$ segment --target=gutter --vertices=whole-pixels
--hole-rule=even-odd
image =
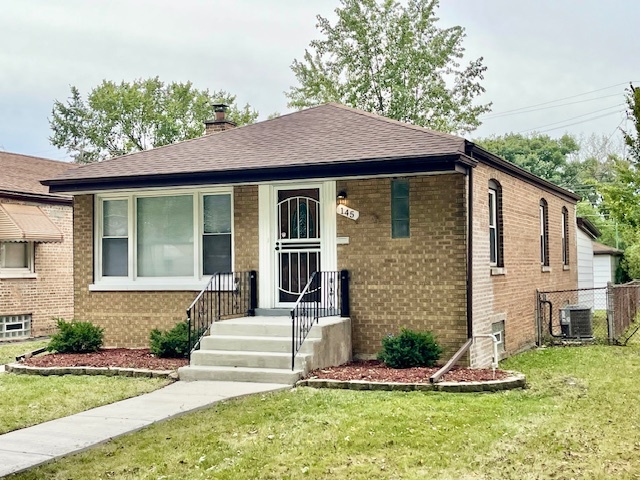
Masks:
[[[73,201],[72,197],[57,195],[52,195],[33,193],[12,191],[0,190],[0,198],[4,197],[19,200],[26,201],[39,202],[53,204],[71,205]]]
[[[418,173],[452,171],[458,166],[465,169],[476,165],[476,161],[467,155],[459,153],[431,156],[416,156],[400,158],[371,159],[352,162],[336,162],[305,165],[293,165],[262,168],[162,174],[136,175],[117,177],[95,177],[66,179],[62,178],[47,180],[40,182],[49,187],[52,193],[70,193],[118,189],[147,188],[248,183],[256,183],[287,180],[299,180],[311,178],[338,178],[362,174],[373,175],[411,174]]]

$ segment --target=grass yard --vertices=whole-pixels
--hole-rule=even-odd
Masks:
[[[143,378],[88,376],[47,376],[0,374],[0,403],[2,410],[0,417],[0,434],[76,413],[154,390],[167,384],[168,380]],[[45,346],[49,340],[38,340],[25,342],[0,344],[0,364],[12,363],[16,356]]]
[[[16,356],[42,348],[48,344],[49,340],[45,338],[45,340],[26,341],[14,342],[4,342],[0,343],[0,365],[2,365],[15,362]]]
[[[0,403],[2,410],[0,417],[0,434],[13,430],[37,424],[152,391],[168,384],[168,379],[95,376],[48,376],[0,374]]]
[[[636,378],[640,372],[640,348],[598,346],[551,348],[528,352],[504,362],[503,367],[526,372],[531,389],[491,394],[416,393],[297,389],[281,393],[244,398],[145,429],[89,451],[9,478],[22,479],[146,478],[151,479],[279,479],[284,478],[347,479],[572,479],[628,479],[640,477],[640,385]]]

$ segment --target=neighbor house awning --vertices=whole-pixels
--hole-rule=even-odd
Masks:
[[[39,207],[31,205],[10,204],[0,203],[0,241],[23,241],[46,242],[60,242],[64,239],[62,233],[56,226]]]

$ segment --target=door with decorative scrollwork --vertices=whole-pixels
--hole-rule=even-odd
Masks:
[[[275,249],[277,274],[276,283],[277,288],[276,299],[279,306],[288,306],[297,300],[307,283],[312,273],[320,270],[321,240],[321,227],[320,188],[305,188],[303,189],[277,189],[276,220],[276,232]]]

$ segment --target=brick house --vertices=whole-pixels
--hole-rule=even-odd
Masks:
[[[0,261],[0,341],[51,334],[55,326],[54,318],[59,316],[70,320],[73,316],[73,284],[72,197],[49,193],[49,189],[41,184],[40,180],[61,174],[71,168],[72,164],[35,157],[4,152],[0,152]]]
[[[74,195],[74,293],[76,317],[104,326],[106,343],[113,346],[146,346],[150,328],[169,328],[185,317],[185,309],[216,271],[257,271],[259,311],[291,307],[312,272],[348,270],[352,351],[356,357],[375,356],[383,337],[404,327],[433,331],[445,348],[445,355],[452,355],[471,335],[496,333],[505,355],[520,351],[535,344],[535,289],[577,288],[575,206],[578,197],[499,158],[463,138],[424,129],[335,104],[327,104],[236,129],[219,112],[203,137],[74,169],[45,182],[53,192]],[[492,353],[491,342],[478,340],[467,360],[475,367],[489,364]]]

